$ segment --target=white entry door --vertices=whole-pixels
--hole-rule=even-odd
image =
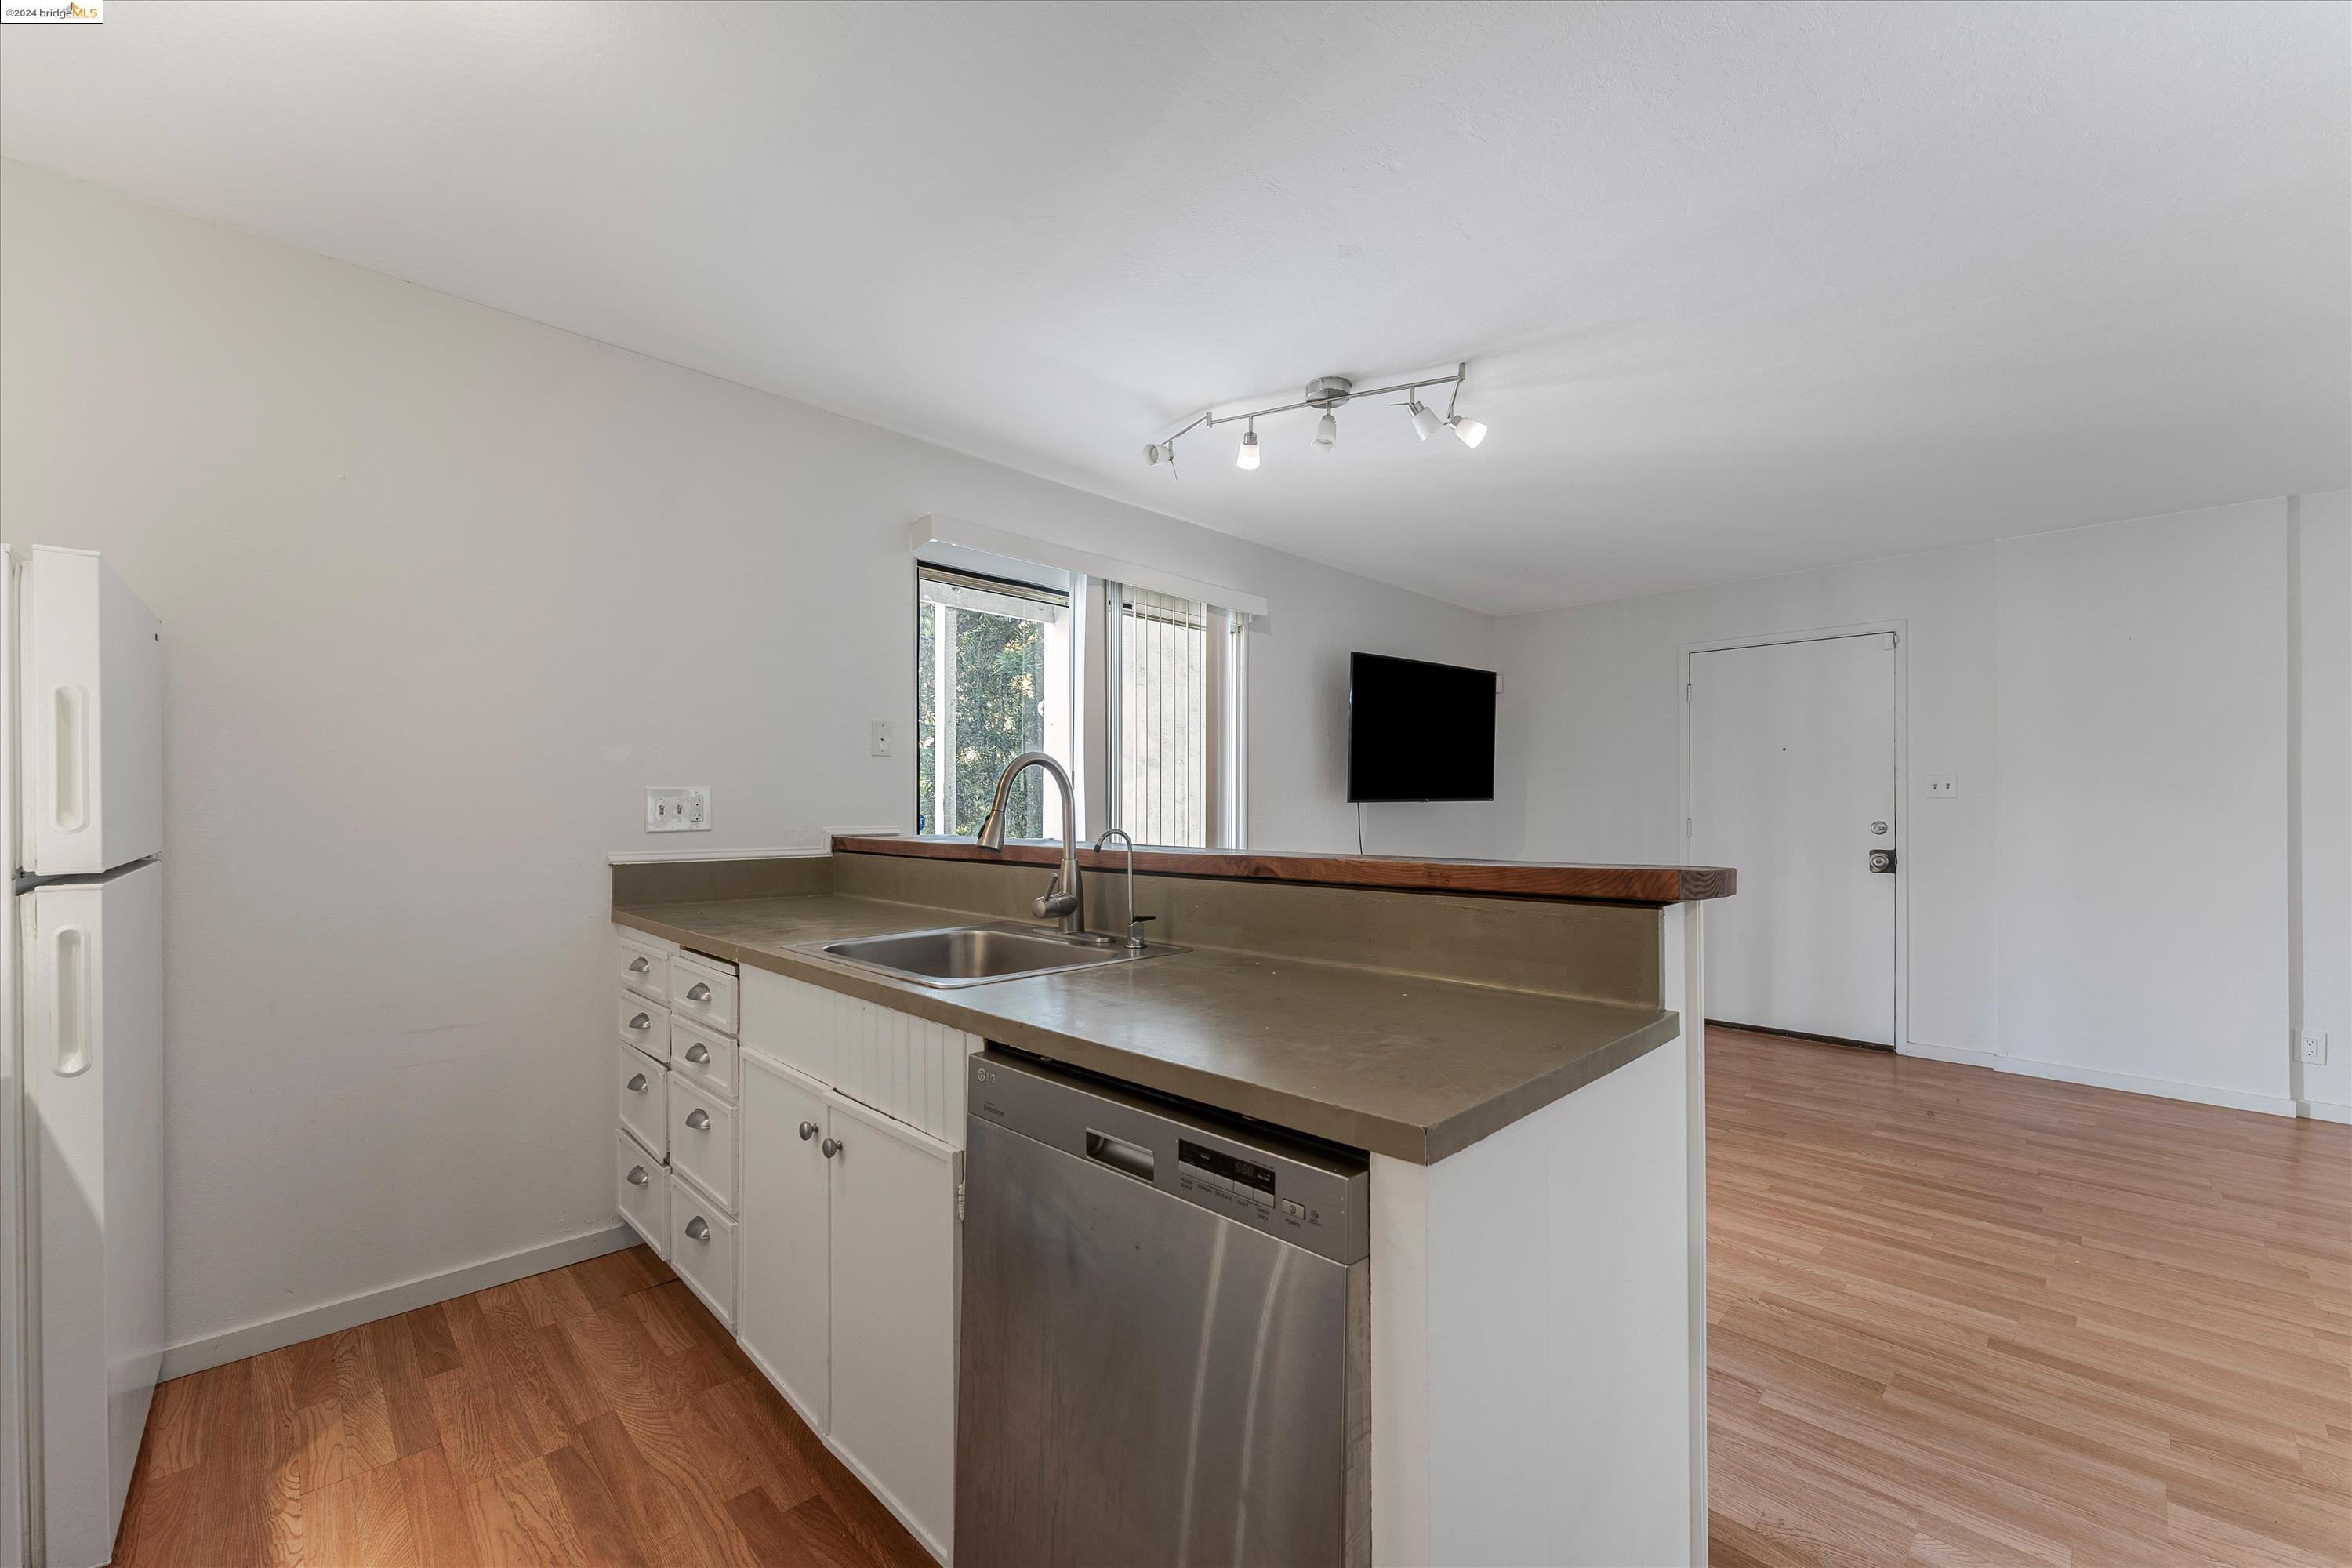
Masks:
[[[1722,1022],[1885,1046],[1895,1043],[1895,874],[1872,867],[1873,852],[1896,849],[1895,649],[1892,633],[1703,651],[1690,658],[1690,860],[1736,868],[1737,895],[1709,907],[1705,951],[1707,1013]]]

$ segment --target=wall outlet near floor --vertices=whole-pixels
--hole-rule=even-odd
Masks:
[[[2327,1059],[2328,1037],[2324,1033],[2305,1032],[2299,1037],[2299,1060],[2305,1065],[2324,1066]]]
[[[1957,794],[1957,774],[1948,774],[1925,775],[1926,795],[1927,798],[1936,799],[1955,797]]]
[[[711,827],[709,793],[708,786],[677,787],[648,787],[646,791],[646,831],[649,833],[696,831],[708,831]]]
[[[874,721],[869,723],[869,753],[876,757],[889,757],[895,753],[895,724],[886,721]]]

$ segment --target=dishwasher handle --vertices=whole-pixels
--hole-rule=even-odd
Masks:
[[[1088,1128],[1085,1135],[1086,1154],[1088,1159],[1147,1184],[1155,1183],[1156,1152],[1149,1147]]]

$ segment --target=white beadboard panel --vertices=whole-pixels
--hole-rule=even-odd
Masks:
[[[840,1092],[961,1150],[964,1143],[964,1058],[984,1047],[982,1037],[767,971],[745,968],[740,974],[740,1040],[743,1045],[819,1079]]]

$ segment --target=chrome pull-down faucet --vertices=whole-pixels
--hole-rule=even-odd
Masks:
[[[1028,752],[1013,758],[1001,774],[991,808],[976,837],[982,847],[1001,851],[1005,840],[1007,803],[1010,788],[1020,773],[1034,765],[1050,774],[1061,790],[1063,855],[1053,885],[1032,904],[1033,912],[1042,919],[1059,918],[1063,932],[1074,938],[1095,940],[1086,927],[1080,872],[1076,856],[1074,790],[1066,770],[1053,756],[1041,752]]]

